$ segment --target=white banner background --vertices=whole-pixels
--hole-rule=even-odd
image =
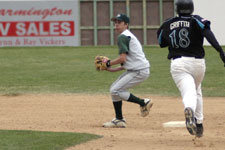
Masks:
[[[225,45],[225,32],[224,28],[225,24],[225,19],[224,14],[225,16],[225,11],[224,7],[225,5],[225,1],[223,0],[194,0],[194,8],[195,6],[194,14],[200,15],[202,17],[210,21],[211,21],[211,29],[214,33],[218,41],[221,45]],[[206,39],[204,43],[204,44],[209,45],[209,44]]]

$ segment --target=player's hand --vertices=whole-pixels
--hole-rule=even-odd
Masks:
[[[224,64],[224,68],[225,66],[225,53],[223,52],[220,53],[220,58],[221,58]]]

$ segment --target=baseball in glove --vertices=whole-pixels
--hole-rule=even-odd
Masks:
[[[96,56],[95,59],[95,66],[97,71],[106,70],[110,65],[110,59],[108,57],[104,56]]]

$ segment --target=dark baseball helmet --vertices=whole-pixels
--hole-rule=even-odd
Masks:
[[[192,0],[176,0],[175,4],[176,8],[176,12],[180,15],[185,15],[192,14],[194,10],[194,5]]]

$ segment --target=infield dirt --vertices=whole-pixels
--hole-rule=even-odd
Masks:
[[[112,103],[109,95],[59,94],[42,94],[38,95],[0,96],[0,129],[51,131],[59,132],[77,132],[97,134],[103,136],[102,138],[95,140],[66,149],[69,150],[191,150],[225,150],[225,98],[223,97],[218,98],[212,97],[204,97],[204,116],[205,114],[204,126],[205,132],[202,138],[196,139],[188,133],[185,127],[177,128],[164,128],[162,124],[171,121],[184,121],[183,105],[180,97],[167,97],[144,95],[138,95],[138,96],[151,98],[154,102],[154,104],[149,116],[144,118],[140,116],[139,106],[135,104],[126,102],[123,103],[123,114],[127,122],[127,128],[113,129],[105,128],[101,127],[103,123],[112,120],[114,117],[114,112]]]

